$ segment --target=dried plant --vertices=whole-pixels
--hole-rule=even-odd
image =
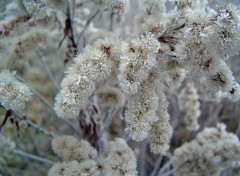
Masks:
[[[222,1],[216,2],[212,0],[142,0],[138,1],[114,0],[11,0],[9,1],[0,1],[0,99],[2,122],[0,128],[0,154],[9,155],[14,154],[46,164],[35,175],[64,176],[102,176],[169,175],[183,176],[192,175],[196,176],[209,175],[221,176],[238,174],[240,169],[239,146],[240,125],[239,120],[240,111],[238,107],[240,98],[239,69],[234,70],[231,65],[236,64],[240,50],[240,9],[235,2],[226,4]],[[33,142],[30,146],[34,154],[24,152],[28,147],[24,146],[24,129],[30,127],[48,138],[42,137],[43,151],[31,131],[28,134]],[[16,128],[17,136],[9,134],[9,128]],[[39,122],[38,113],[43,114],[42,123]],[[8,170],[0,171],[7,176]],[[43,110],[33,111],[41,106]],[[12,136],[14,143],[7,136]]]

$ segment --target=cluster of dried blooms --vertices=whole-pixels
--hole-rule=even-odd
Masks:
[[[126,5],[124,4],[126,4],[126,0],[104,0],[104,2],[107,6],[107,7],[111,8],[114,13],[118,13],[119,14],[123,13],[124,9]]]
[[[180,148],[175,149],[174,154],[174,161],[176,169],[175,174],[178,176],[187,176],[187,175],[191,176],[212,175],[216,176],[220,175],[223,170],[236,165],[239,164],[240,156],[240,143],[238,138],[235,134],[227,132],[225,124],[218,124],[216,128],[206,128],[201,132],[197,136],[193,141],[183,144]]]
[[[98,153],[87,141],[83,140],[79,140],[71,136],[60,136],[54,138],[52,142],[52,150],[65,161],[59,162],[53,165],[49,171],[48,176],[61,176],[80,175],[105,176],[109,176],[113,175],[120,176],[130,175],[133,176],[137,175],[136,166],[137,168],[136,160],[133,152],[130,147],[126,143],[124,139],[118,138],[113,141],[109,142],[109,143],[104,151],[98,154]]]
[[[160,43],[155,39],[153,34],[148,33],[138,38],[135,38],[128,42],[120,42],[119,39],[112,36],[96,40],[91,47],[86,48],[85,53],[75,57],[74,62],[69,68],[66,75],[61,84],[61,90],[56,98],[55,109],[59,117],[66,118],[75,118],[79,116],[79,110],[87,105],[88,99],[94,92],[96,89],[96,94],[101,104],[116,107],[123,106],[125,98],[126,96],[128,103],[124,118],[127,126],[126,130],[134,140],[139,141],[146,139],[150,130],[151,130],[153,123],[158,121],[158,125],[167,123],[168,131],[164,134],[171,134],[171,129],[168,123],[167,105],[165,102],[165,96],[158,87],[160,86],[160,72],[157,68],[158,64],[156,57],[156,53],[160,47]],[[162,140],[161,144],[157,145],[161,148],[169,142],[170,135],[163,137],[160,136],[150,137],[152,142],[155,140]],[[154,131],[160,131],[159,127],[156,127]],[[158,113],[164,116],[158,118],[157,113]],[[157,120],[162,118],[163,120],[159,121]],[[107,90],[105,86],[109,87]],[[160,152],[164,153],[166,150]],[[116,87],[117,84],[120,88]],[[163,102],[166,104],[161,104]]]
[[[182,89],[178,97],[178,101],[179,107],[180,110],[185,112],[184,122],[188,130],[194,131],[199,129],[198,118],[199,117],[201,113],[200,111],[200,107],[199,96],[196,89],[193,84],[189,84],[183,89]]]
[[[54,25],[55,15],[55,10],[49,7],[51,3],[52,5],[52,1],[48,1],[48,4],[39,1],[35,2],[25,0],[23,1],[19,1],[16,3],[9,3],[6,7],[6,11],[0,16],[1,20],[0,31],[0,36],[1,40],[0,44],[2,61],[1,62],[1,67],[7,68],[11,70],[16,70],[20,72],[24,72],[28,67],[28,58],[30,54],[34,52],[38,47],[43,46],[50,42],[53,42],[49,39],[54,37],[54,32],[49,36],[49,30],[52,31],[51,29],[56,25]],[[15,13],[8,14],[9,11],[14,11]],[[14,14],[18,12],[18,15]]]
[[[3,107],[8,110],[12,109],[10,110],[20,111],[24,109],[26,104],[30,99],[32,95],[32,93],[28,87],[24,84],[16,79],[15,76],[16,73],[15,72],[11,72],[8,70],[2,70],[0,73],[0,102]]]
[[[240,9],[234,5],[229,4],[212,8],[208,6],[208,0],[142,0],[138,2],[139,13],[134,20],[138,28],[124,36],[118,36],[112,28],[114,19],[121,20],[129,9],[130,1],[124,0],[35,0],[17,0],[19,1],[7,4],[4,13],[0,15],[0,58],[4,58],[0,62],[2,70],[0,74],[0,105],[7,110],[19,111],[24,109],[32,94],[29,88],[15,78],[16,72],[11,70],[16,70],[20,73],[26,71],[28,55],[35,54],[52,42],[57,45],[58,49],[63,49],[68,58],[64,62],[66,69],[64,77],[61,82],[59,91],[55,98],[54,110],[58,117],[67,119],[74,118],[85,118],[81,116],[92,103],[97,111],[101,108],[105,110],[110,109],[120,110],[123,117],[125,130],[131,139],[138,142],[146,140],[152,153],[165,155],[170,148],[170,143],[174,127],[170,123],[170,116],[168,110],[169,101],[168,96],[182,88],[178,97],[178,108],[185,113],[184,122],[188,130],[195,131],[201,127],[198,121],[201,114],[200,107],[200,100],[228,98],[235,102],[240,99],[240,87],[227,63],[234,56],[238,55],[240,50]],[[85,175],[127,175],[132,176],[137,175],[136,167],[137,163],[133,152],[124,139],[118,138],[104,146],[103,151],[97,151],[85,140],[79,140],[71,136],[60,136],[53,139],[52,148],[55,153],[62,158],[63,162],[56,163],[49,171],[48,176]],[[224,126],[219,124],[217,128],[206,128],[192,141],[174,150],[174,166],[176,170],[175,175],[219,175],[225,169],[237,164],[239,160],[239,141],[236,136],[226,131]],[[0,135],[0,149],[9,146],[12,151],[15,146],[4,137]],[[110,15],[110,20],[93,20],[98,15],[104,19],[106,10]],[[124,26],[122,30],[126,31],[131,30]],[[75,7],[81,7],[72,12]]]
[[[120,103],[118,102],[124,94],[127,101],[124,119],[126,123],[126,130],[132,139],[137,141],[141,141],[148,138],[153,142],[161,141],[157,146],[162,149],[169,141],[172,133],[170,125],[168,123],[167,103],[161,105],[165,96],[163,92],[167,89],[173,89],[180,86],[184,79],[193,79],[198,84],[209,85],[205,91],[214,94],[218,92],[227,94],[235,100],[239,100],[239,85],[235,82],[231,71],[225,62],[230,56],[236,55],[239,51],[238,47],[240,40],[238,33],[240,29],[238,25],[240,16],[236,7],[231,5],[220,7],[217,10],[206,8],[206,1],[177,1],[177,7],[169,11],[163,10],[165,6],[165,1],[143,1],[148,7],[149,12],[148,15],[141,24],[145,30],[141,35],[132,38],[127,42],[112,36],[96,39],[94,43],[86,48],[84,53],[75,57],[74,62],[69,68],[61,84],[61,90],[56,98],[55,109],[59,117],[66,118],[74,118],[78,116],[80,109],[85,107],[90,97],[103,86],[108,86],[119,87],[122,92],[105,94],[104,99],[102,93],[99,99],[107,101],[113,100],[113,106]],[[194,107],[194,121],[191,116],[193,111],[187,113],[187,118],[193,126],[192,129],[197,129],[196,119],[200,114],[198,101]],[[165,152],[166,150],[158,150],[154,149],[154,153]],[[164,133],[159,131],[165,129]]]

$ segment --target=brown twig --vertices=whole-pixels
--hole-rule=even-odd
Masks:
[[[74,12],[71,13],[71,11],[70,4],[67,9],[67,19],[69,20],[69,24],[67,25],[69,25],[70,35],[69,37],[72,43],[72,46],[75,48],[77,48],[77,44],[75,40],[75,35],[73,21],[74,23]],[[71,9],[74,11],[74,8]]]
[[[2,124],[0,126],[0,132],[1,130],[5,125],[8,119],[11,115],[11,111],[9,110],[7,110],[4,117]]]

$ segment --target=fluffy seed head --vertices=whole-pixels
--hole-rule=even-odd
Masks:
[[[104,86],[99,89],[96,94],[101,105],[102,104],[104,106],[112,106],[118,108],[124,106],[125,102],[125,97],[124,95],[119,88],[114,87],[110,87]]]
[[[64,135],[66,136],[58,136],[53,139],[51,144],[52,148],[52,149],[57,155],[61,157],[65,160],[69,160],[69,156],[71,156],[71,154],[72,150],[78,147],[78,142],[79,142],[75,137]]]
[[[126,3],[126,0],[104,0],[105,4],[110,8],[111,8],[114,13],[118,13],[119,14],[123,13]]]
[[[106,158],[108,161],[111,167],[112,167],[113,175],[117,175],[122,176],[127,175],[136,176],[137,174],[136,167],[137,167],[136,163],[136,159],[133,152],[123,139],[118,138],[114,141],[110,142],[107,147],[105,151],[106,153]]]
[[[28,102],[30,99],[32,95],[32,94],[29,88],[21,82],[16,79],[15,76],[16,72],[11,72],[8,70],[2,70],[0,73],[0,104],[6,108],[6,109],[10,110],[10,109],[14,110],[19,111],[25,108],[26,102]]]

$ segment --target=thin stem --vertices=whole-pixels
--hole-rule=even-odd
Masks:
[[[111,108],[108,112],[105,118],[102,123],[102,126],[100,130],[98,139],[97,143],[99,143],[101,140],[103,134],[106,128],[109,127],[110,123],[111,124],[113,117],[113,116],[116,112],[116,108]]]
[[[169,160],[161,169],[159,172],[159,174],[163,173],[172,163],[171,164],[171,160]]]
[[[154,171],[152,171],[150,176],[155,176],[157,174],[158,170],[160,167],[160,165],[163,159],[163,155],[160,155],[158,158],[153,170]]]
[[[71,14],[71,9],[70,4],[71,4],[70,2],[67,8],[67,17],[70,21],[70,27],[69,25],[70,30],[70,34],[71,33],[69,38],[70,38],[71,41],[74,48],[77,48],[77,44],[75,40],[75,35],[73,23],[74,19],[74,16],[72,16],[76,13],[72,12]],[[72,8],[73,12],[75,8]],[[74,4],[74,1],[73,2]]]
[[[55,116],[56,114],[56,113],[52,105],[39,93],[35,90],[33,88],[29,87],[31,91],[35,94],[44,105],[54,112]]]
[[[111,124],[113,117],[113,116],[116,112],[116,109],[115,108],[111,108],[108,112],[106,117],[104,121],[103,122],[103,126],[100,132],[100,135],[99,136],[101,137],[105,129]]]
[[[205,127],[209,126],[210,124],[218,120],[219,114],[219,113],[223,107],[224,106],[222,102],[221,104],[215,105],[212,106],[215,108],[212,108],[211,116],[207,116],[209,117],[205,123],[204,126]]]
[[[59,84],[57,82],[48,66],[46,65],[45,60],[43,56],[39,50],[36,50],[36,55],[37,53],[40,62],[43,68],[46,72],[49,78],[50,79],[57,90],[57,92],[60,88]]]
[[[22,78],[18,77],[17,78],[21,81],[26,85],[27,85],[34,95],[47,107],[53,112],[54,112],[55,116],[56,114],[56,113],[52,105],[39,93],[33,88],[25,83],[25,82]]]
[[[160,175],[158,176],[168,176],[172,174],[177,170],[175,169],[173,169]]]
[[[73,124],[69,121],[67,120],[69,119],[61,119],[70,127],[71,127],[72,130],[80,137],[82,137],[81,131]]]
[[[138,158],[139,174],[139,176],[145,176],[146,162],[145,158],[146,158],[147,142],[145,141],[144,140],[141,144],[140,148],[138,149],[140,150]]]
[[[2,124],[0,126],[0,132],[1,130],[5,125],[8,119],[11,115],[11,111],[9,110],[7,110],[4,117]]]
[[[158,175],[162,174],[164,171],[170,167],[173,161],[173,159],[170,153],[169,155],[168,153],[169,161],[165,163],[158,173]]]
[[[97,15],[100,11],[99,9],[97,10],[96,10],[95,14],[94,12],[92,16],[90,16],[90,17],[86,22],[80,34],[79,35],[77,43],[79,43],[82,37],[82,36],[87,28],[90,24],[91,22]]]
[[[110,25],[109,29],[112,33],[113,32],[114,18],[114,13],[113,11],[110,15]]]
[[[23,82],[23,83],[29,87],[29,88],[40,101],[48,108],[52,111],[55,116],[57,116],[57,115],[54,108],[53,107],[43,96],[30,86],[26,84],[22,78],[18,77],[19,80]],[[69,127],[73,128],[73,129],[77,134],[81,135],[80,132],[75,128],[77,127],[75,127],[67,121],[68,120],[63,119],[64,123],[65,121],[66,123]]]
[[[74,0],[72,0],[72,13],[71,16],[73,20],[75,16],[75,11],[76,1]]]
[[[41,132],[42,133],[46,135],[54,138],[56,136],[53,132],[49,132],[49,131],[39,126],[32,122],[33,121],[28,120],[26,116],[22,116],[16,112],[12,111],[11,111],[15,118],[26,121],[27,125],[32,128],[36,129],[36,130]]]
[[[38,161],[44,163],[48,164],[53,165],[55,162],[48,159],[44,158],[31,154],[25,152],[20,150],[15,149],[13,152],[13,153],[27,158]]]

